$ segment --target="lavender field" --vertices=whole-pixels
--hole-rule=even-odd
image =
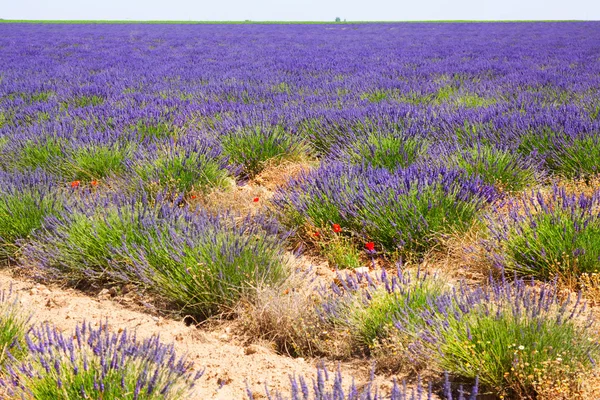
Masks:
[[[75,288],[91,296],[107,289],[120,293],[125,288],[169,317],[192,323],[228,321],[243,340],[269,343],[276,352],[290,357],[372,365],[376,375],[400,382],[386,388],[362,387],[320,368],[312,381],[293,378],[286,391],[268,396],[297,399],[461,398],[546,399],[600,398],[597,364],[600,348],[596,315],[600,290],[600,22],[546,23],[431,23],[288,25],[0,24],[0,263],[16,274],[35,281]],[[6,300],[0,318],[0,342],[7,351],[0,358],[0,396],[33,399],[184,399],[202,376],[158,339],[139,343],[125,332],[111,334],[105,324],[65,339]],[[266,396],[249,387],[248,397]]]

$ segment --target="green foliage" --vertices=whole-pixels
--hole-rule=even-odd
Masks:
[[[156,182],[161,189],[169,188],[174,189],[180,192],[189,192],[193,190],[205,192],[215,188],[224,188],[228,186],[231,180],[229,173],[223,166],[223,162],[219,160],[197,151],[186,151],[182,149],[172,149],[161,155],[151,163],[144,163],[136,166],[136,170],[141,179],[147,182]]]
[[[307,147],[304,143],[293,135],[286,131],[284,127],[280,125],[274,125],[266,128],[258,126],[250,127],[230,133],[222,138],[223,152],[229,159],[231,164],[243,166],[243,174],[249,177],[253,177],[262,171],[269,162],[279,162],[285,160],[293,161],[305,158],[308,152]]]
[[[357,163],[361,163],[365,162],[377,168],[384,168],[393,171],[401,167],[407,167],[417,161],[426,152],[428,145],[426,141],[422,138],[404,137],[377,132],[375,133],[370,133],[366,140],[354,144],[343,151],[350,157],[350,162]]]
[[[334,267],[340,269],[351,269],[361,267],[362,263],[361,264],[360,254],[355,245],[347,238],[339,236],[328,241],[321,246],[323,252],[329,263],[330,267]]]
[[[143,121],[139,121],[136,125],[132,127],[137,133],[141,141],[146,139],[155,140],[163,139],[174,138],[178,136],[178,132],[176,128],[172,123],[163,121],[156,123],[150,123]]]
[[[68,100],[61,103],[61,110],[67,110],[70,108],[81,108],[91,106],[95,106],[103,104],[105,100],[103,97],[98,96],[94,95],[90,96],[85,96],[74,97]]]
[[[556,151],[552,154],[553,160],[554,171],[558,174],[568,178],[572,178],[589,177],[600,173],[600,139],[596,133],[582,138],[575,139],[561,146],[557,146]]]
[[[39,92],[31,94],[27,97],[30,102],[46,102],[54,93],[51,91],[41,91],[43,92]]]
[[[26,142],[20,150],[18,154],[12,154],[5,159],[9,169],[13,167],[20,171],[27,170],[34,170],[40,168],[46,170],[51,170],[55,168],[58,163],[60,163],[65,156],[65,149],[64,144],[61,140],[50,137],[44,141],[36,142],[30,140]]]
[[[458,92],[458,88],[454,86],[450,85],[445,85],[447,86],[442,86],[437,92],[435,98],[435,100],[439,103],[443,102],[448,101]]]
[[[572,209],[562,209],[558,207],[550,213],[542,212],[534,214],[530,219],[524,220],[509,227],[507,239],[501,243],[507,269],[534,276],[544,279],[550,279],[558,275],[566,277],[578,276],[582,273],[593,273],[600,272],[600,218],[592,217],[589,210]]]
[[[477,377],[482,385],[502,394],[510,394],[516,398],[529,398],[536,395],[536,386],[543,386],[545,379],[555,385],[567,380],[572,385],[577,383],[577,373],[592,369],[594,359],[600,355],[598,345],[587,332],[573,320],[563,321],[552,313],[556,310],[530,310],[515,312],[516,307],[498,303],[492,303],[470,312],[461,319],[449,318],[447,328],[443,333],[444,340],[440,347],[440,367],[454,375],[473,380]],[[521,308],[526,308],[526,304],[520,304]]]
[[[343,322],[350,331],[353,339],[362,349],[367,351],[376,348],[385,348],[390,339],[395,340],[402,340],[394,326],[394,319],[403,311],[404,323],[411,326],[414,331],[418,332],[425,322],[420,314],[427,306],[429,300],[443,291],[441,282],[434,278],[422,279],[417,278],[415,282],[409,283],[395,291],[389,291],[381,286],[369,290],[369,300],[365,299],[365,294],[359,294],[348,304],[348,308],[343,314],[348,317]]]
[[[119,145],[107,146],[95,146],[83,147],[72,150],[68,159],[63,161],[60,167],[62,176],[69,180],[73,180],[90,181],[96,179],[108,177],[112,174],[118,174],[124,171],[124,162],[132,153],[131,149],[128,145],[123,146]]]
[[[479,177],[485,182],[489,184],[494,185],[508,191],[520,191],[537,182],[537,177],[536,170],[532,165],[525,162],[519,155],[507,150],[503,150],[490,145],[481,144],[476,147],[472,147],[458,152],[449,158],[450,163],[455,165],[465,170],[470,175]]]
[[[0,193],[0,259],[12,258],[19,251],[18,240],[26,238],[41,227],[45,218],[58,212],[61,208],[61,202],[53,196],[44,195],[38,191],[29,189],[25,189],[19,192],[7,193]]]
[[[390,95],[389,91],[376,89],[374,91],[362,94],[360,97],[361,100],[368,100],[369,102],[376,103],[386,100]]]
[[[27,352],[25,342],[25,334],[28,328],[30,318],[26,316],[16,300],[10,300],[10,293],[2,292],[0,300],[0,366],[4,367],[7,361],[8,352],[13,357],[19,360],[27,356]]]

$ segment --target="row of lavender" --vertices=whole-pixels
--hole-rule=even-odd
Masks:
[[[290,274],[285,250],[297,239],[310,243],[337,268],[359,267],[371,259],[419,261],[429,252],[443,247],[443,237],[478,226],[485,236],[484,257],[493,269],[548,279],[558,274],[568,278],[598,271],[600,222],[598,194],[575,196],[559,188],[525,195],[520,203],[508,197],[543,182],[566,178],[593,181],[600,165],[600,67],[596,23],[542,24],[401,24],[325,26],[171,26],[0,25],[0,53],[4,62],[0,71],[0,258],[35,270],[41,277],[64,280],[81,287],[131,283],[175,305],[182,312],[201,318],[234,310],[240,298],[253,302],[258,288],[281,285]],[[538,393],[543,389],[536,377],[523,380],[503,375],[485,378],[485,367],[474,374],[467,357],[455,353],[477,348],[473,326],[463,329],[465,319],[473,318],[480,330],[494,318],[520,334],[523,341],[535,336],[556,310],[530,311],[506,323],[510,301],[495,299],[496,315],[434,291],[420,294],[425,303],[455,306],[456,326],[418,325],[425,315],[443,311],[419,308],[410,294],[398,297],[393,284],[387,296],[371,305],[372,294],[350,296],[353,310],[364,316],[348,324],[359,331],[364,318],[380,318],[366,343],[352,339],[359,349],[374,354],[372,346],[395,351],[418,370],[432,358],[430,343],[443,350],[438,368],[470,381],[481,375],[486,388],[498,393]],[[294,179],[276,193],[270,210],[244,217],[225,211],[216,215],[198,207],[197,198],[255,177],[268,165],[287,160],[315,163],[313,170]],[[336,307],[329,307],[326,293],[314,308],[316,326],[342,332],[349,325],[335,321]],[[504,348],[499,366],[488,359],[480,362],[503,373],[515,363],[514,349]],[[580,353],[574,359],[573,376],[591,367],[597,349],[582,347],[591,364]],[[567,330],[577,343],[589,333],[579,326],[559,323],[553,347]],[[467,335],[465,341],[453,347],[451,337]],[[547,373],[555,377],[565,370],[558,367]],[[553,353],[537,363],[562,358]],[[412,312],[407,325],[398,316]]]

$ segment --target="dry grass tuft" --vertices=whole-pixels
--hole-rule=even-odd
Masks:
[[[490,272],[497,273],[487,257],[482,242],[485,237],[485,229],[480,222],[476,221],[467,231],[443,236],[440,240],[440,245],[426,254],[423,261],[419,267],[422,271],[468,281],[486,281],[489,277]]]
[[[284,161],[272,162],[266,166],[264,170],[255,177],[252,181],[253,185],[263,187],[270,191],[274,191],[280,187],[284,187],[290,179],[296,177],[302,173],[308,172],[316,163],[306,160],[300,161]]]
[[[261,210],[272,196],[272,192],[263,187],[246,184],[247,185],[234,186],[227,189],[216,189],[203,196],[199,195],[189,200],[192,205],[197,205],[209,212],[215,214],[225,212],[239,213],[241,215],[254,214]]]
[[[596,175],[587,179],[558,179],[554,182],[558,187],[564,188],[567,194],[571,194],[578,195],[583,194],[587,196],[591,196],[600,189],[600,175]]]
[[[247,341],[254,343],[264,341],[270,342],[278,353],[298,357],[326,356],[335,359],[345,358],[348,354],[347,341],[340,338],[337,332],[330,331],[317,313],[316,305],[318,301],[318,295],[314,292],[315,285],[311,270],[307,272],[295,272],[281,285],[277,287],[263,287],[258,289],[256,298],[251,301],[242,302],[238,313],[242,330],[246,337]]]

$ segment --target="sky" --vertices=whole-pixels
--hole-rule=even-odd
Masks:
[[[0,0],[0,19],[92,20],[206,20],[223,21],[227,20],[280,21],[332,21],[337,17],[351,21],[385,20],[390,21],[413,20],[561,20],[565,19],[600,20],[600,1],[595,0],[400,0],[131,0]]]

